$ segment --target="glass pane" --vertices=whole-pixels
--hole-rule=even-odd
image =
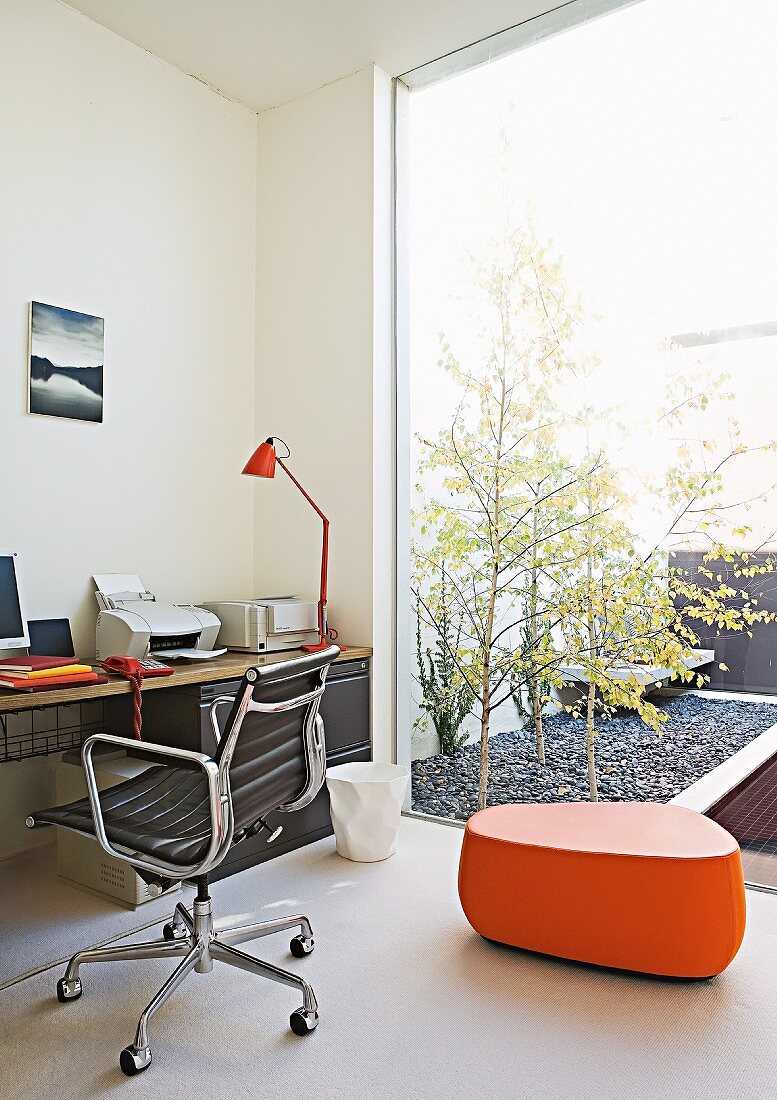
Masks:
[[[774,723],[774,703],[751,693],[777,693],[775,531],[777,352],[777,214],[773,185],[777,166],[777,84],[772,77],[777,8],[763,0],[734,5],[704,0],[647,0],[410,95],[407,149],[412,592],[399,593],[413,608],[413,711],[400,726],[400,753],[414,760],[413,809],[463,820],[484,802],[672,798]]]

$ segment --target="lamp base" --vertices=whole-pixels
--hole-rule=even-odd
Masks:
[[[300,648],[303,652],[310,653],[319,652],[328,648],[332,645],[337,645],[341,652],[346,651],[346,647],[334,642],[329,641],[325,639],[321,639],[319,643],[302,645]]]

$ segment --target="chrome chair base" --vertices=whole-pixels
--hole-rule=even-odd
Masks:
[[[133,1043],[120,1053],[120,1066],[125,1075],[134,1075],[148,1068],[153,1057],[149,1041],[149,1022],[152,1016],[191,972],[209,973],[217,961],[301,990],[303,1005],[290,1015],[290,1028],[297,1035],[306,1035],[316,1028],[319,1019],[317,1001],[311,986],[301,977],[236,949],[234,945],[297,927],[301,932],[291,940],[290,951],[298,959],[311,953],[315,945],[308,917],[298,915],[214,929],[211,899],[195,900],[191,913],[181,902],[176,905],[172,921],[164,926],[162,939],[145,942],[87,950],[73,956],[57,986],[58,1000],[65,1002],[78,999],[82,993],[80,966],[85,963],[124,961],[164,958],[181,958],[179,964],[141,1014]]]

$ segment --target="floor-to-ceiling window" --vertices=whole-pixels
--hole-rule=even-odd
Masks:
[[[411,76],[401,109],[401,220],[400,382],[407,423],[400,418],[400,557],[400,651],[399,756],[413,762],[412,806],[419,811],[463,821],[484,802],[670,798],[775,723],[774,704],[751,695],[777,692],[776,578],[777,360],[777,84],[772,75],[777,8],[767,0],[645,0],[632,4],[567,4],[562,22],[529,24],[512,36],[521,48],[428,84]]]

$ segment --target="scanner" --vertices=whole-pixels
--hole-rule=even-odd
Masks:
[[[209,610],[189,604],[169,604],[158,601],[145,587],[137,575],[123,574],[102,574],[93,576],[97,590],[95,594],[100,609],[96,627],[96,657],[99,662],[113,655],[124,655],[141,659],[151,654],[177,656],[189,651],[189,655],[203,657],[216,655],[213,650],[221,624],[219,618]]]

